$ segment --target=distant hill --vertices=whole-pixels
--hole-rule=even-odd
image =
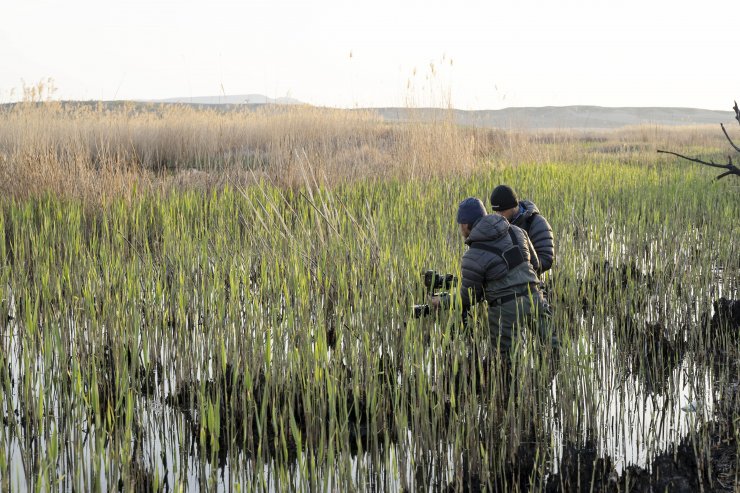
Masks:
[[[652,125],[671,126],[734,123],[734,111],[727,111],[674,107],[649,107],[547,106],[543,107],[514,107],[497,110],[465,110],[430,108],[366,108],[348,109],[344,111],[368,111],[376,113],[388,122],[447,121],[451,119],[459,125],[490,128],[532,130],[545,129],[608,129],[636,125]],[[270,106],[278,110],[282,107],[305,104],[295,99],[286,97],[272,98],[258,94],[185,97],[132,101],[143,108],[149,108],[154,111],[159,104],[180,104],[211,108],[226,113],[234,108],[254,110]],[[110,109],[132,102],[122,101],[61,101],[65,105],[96,106],[101,103]],[[0,109],[14,107],[17,103],[0,104]]]
[[[432,121],[448,118],[451,112],[455,122],[461,125],[511,129],[602,129],[644,124],[663,125],[682,125],[717,124],[734,120],[734,112],[691,108],[665,107],[621,107],[575,106],[549,107],[517,107],[494,110],[467,111],[463,110],[446,110],[430,108],[413,109],[395,108],[380,108],[370,109],[389,121]]]
[[[199,105],[256,105],[273,104],[286,105],[303,104],[299,101],[288,97],[272,98],[259,94],[247,94],[245,95],[202,96],[194,97],[180,97],[146,101],[148,102],[159,103],[194,104]]]

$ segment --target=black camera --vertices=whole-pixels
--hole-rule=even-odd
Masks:
[[[435,296],[438,289],[448,290],[457,284],[458,278],[452,274],[442,274],[433,270],[428,270],[423,273],[422,277],[423,283],[427,290],[429,296]],[[419,304],[413,306],[413,314],[414,318],[419,318],[431,314],[431,307],[427,304]]]
[[[433,270],[426,270],[423,275],[423,282],[430,294],[433,294],[437,289],[448,290],[457,284],[457,277],[452,274],[442,274]]]
[[[420,318],[429,315],[431,312],[431,307],[427,304],[421,304],[417,305],[413,305],[413,317],[416,318]]]

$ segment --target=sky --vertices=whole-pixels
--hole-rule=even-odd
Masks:
[[[431,106],[476,110],[521,106],[601,105],[606,106],[674,106],[729,110],[734,99],[740,99],[740,1],[593,0],[589,1],[444,1],[329,0],[213,1],[1,0],[0,5],[0,103],[21,99],[25,87],[52,78],[55,99],[102,100],[261,94],[271,97],[292,97],[308,104],[337,107]]]

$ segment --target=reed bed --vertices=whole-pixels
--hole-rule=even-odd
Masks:
[[[551,491],[630,490],[642,478],[657,486],[676,487],[680,466],[693,471],[691,487],[731,491],[737,482],[739,319],[733,319],[739,266],[737,188],[732,181],[712,182],[713,173],[700,167],[647,159],[648,153],[593,150],[594,136],[530,134],[527,141],[542,152],[537,159],[505,167],[501,142],[526,136],[500,133],[468,155],[475,167],[437,169],[430,160],[411,174],[409,157],[378,173],[342,169],[331,175],[332,158],[362,140],[376,152],[387,152],[366,131],[383,129],[397,145],[409,134],[484,142],[481,131],[449,127],[403,129],[358,114],[327,124],[310,136],[284,131],[285,151],[304,139],[304,152],[291,153],[293,177],[283,180],[276,176],[284,161],[238,162],[244,181],[212,158],[243,145],[240,124],[254,115],[236,115],[231,130],[193,123],[161,132],[221,132],[235,139],[232,148],[217,147],[227,140],[181,138],[181,152],[197,164],[169,156],[162,167],[143,149],[126,156],[125,145],[159,146],[157,135],[140,137],[160,125],[153,114],[101,117],[97,109],[76,124],[28,116],[26,123],[39,129],[0,133],[5,173],[25,177],[41,154],[50,156],[48,173],[66,159],[63,142],[70,142],[88,180],[114,169],[123,184],[118,190],[91,183],[87,192],[46,186],[8,191],[0,203],[0,413],[0,481],[2,489],[163,491],[180,490],[446,490]],[[469,328],[460,328],[458,311],[418,320],[411,317],[411,306],[424,298],[419,274],[429,267],[457,273],[464,248],[454,223],[455,205],[466,196],[486,197],[501,182],[534,199],[556,231],[557,265],[546,281],[562,346],[557,362],[526,332],[507,367],[490,344],[485,310],[476,310]],[[172,184],[179,168],[194,166],[222,181],[189,187]],[[695,139],[696,150],[710,154],[719,142],[684,131],[665,137],[667,143]],[[110,150],[110,165],[94,167],[93,141]],[[655,143],[641,128],[605,137]],[[4,128],[23,128],[20,112],[3,118]],[[295,125],[312,127],[328,115],[320,113]],[[105,137],[91,138],[103,123],[111,128]],[[297,119],[290,111],[261,118]],[[381,159],[366,169],[384,169]],[[214,111],[197,117],[221,119]],[[197,158],[200,145],[213,147]],[[322,147],[335,138],[333,151]]]
[[[282,187],[303,186],[305,161],[311,164],[312,176],[322,184],[331,186],[355,180],[391,179],[410,180],[447,176],[470,177],[492,167],[537,163],[574,163],[614,161],[655,166],[657,148],[676,149],[722,159],[727,145],[717,127],[672,127],[643,126],[601,131],[538,130],[502,130],[461,127],[455,123],[453,113],[441,111],[433,123],[414,123],[414,110],[407,110],[409,123],[386,122],[370,110],[337,110],[309,107],[217,108],[126,103],[84,103],[38,102],[31,98],[28,102],[0,107],[0,191],[4,196],[21,199],[50,193],[58,197],[78,198],[92,205],[143,190],[219,189],[230,183],[245,186],[264,179]]]

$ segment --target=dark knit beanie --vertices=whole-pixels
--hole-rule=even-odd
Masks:
[[[457,216],[457,224],[472,224],[480,218],[487,214],[485,207],[482,201],[474,197],[470,197],[465,199],[459,204]]]
[[[504,211],[517,206],[519,202],[516,194],[511,187],[504,185],[498,185],[493,191],[490,198],[492,209],[495,211]]]

